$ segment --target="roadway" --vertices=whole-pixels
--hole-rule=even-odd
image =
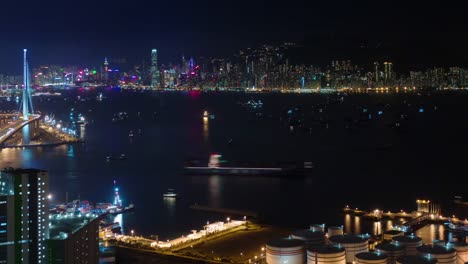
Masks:
[[[1,128],[0,133],[0,146],[4,144],[4,142],[10,138],[10,137],[21,129],[26,125],[34,121],[38,120],[42,116],[38,115],[30,115],[28,120],[22,120],[22,116],[19,116],[18,120]]]

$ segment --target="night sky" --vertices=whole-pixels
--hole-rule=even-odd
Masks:
[[[130,62],[137,63],[149,58],[150,49],[154,47],[158,49],[161,63],[180,62],[180,56],[229,56],[240,49],[266,43],[277,43],[283,41],[289,41],[305,44],[303,62],[321,65],[335,59],[348,59],[365,64],[375,60],[392,59],[397,69],[433,66],[468,65],[468,23],[461,3],[445,1],[433,6],[430,2],[360,1],[345,0],[319,1],[304,0],[270,1],[246,0],[228,1],[188,0],[168,1],[148,0],[118,1],[101,0],[87,1],[26,0],[22,1],[9,1],[1,3],[0,22],[0,73],[21,73],[21,50],[27,47],[30,51],[30,62],[34,67],[43,64],[78,64],[91,66],[102,63],[104,57],[125,58]]]

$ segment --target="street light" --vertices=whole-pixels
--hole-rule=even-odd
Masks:
[[[134,237],[134,230],[131,230],[132,237]]]
[[[227,217],[227,221],[229,224],[230,221],[230,217]]]

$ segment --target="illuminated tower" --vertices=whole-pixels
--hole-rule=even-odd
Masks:
[[[25,49],[23,50],[24,54],[24,60],[23,79],[23,99],[22,97],[23,103],[23,120],[28,120],[28,113],[29,115],[28,106],[28,102],[29,96],[28,97],[29,90],[28,88],[29,86],[28,80],[29,82],[28,74],[28,70],[27,53],[27,49]]]
[[[375,78],[376,83],[380,82],[379,81],[379,73],[380,75],[379,70],[379,64],[378,62],[374,62]]]
[[[392,66],[393,66],[392,62],[384,62],[384,75],[385,81],[388,81],[392,79]]]
[[[108,80],[108,66],[109,64],[107,58],[105,58],[104,65],[104,75],[103,75],[105,80]]]
[[[121,205],[121,201],[119,193],[119,189],[120,188],[116,187],[116,182],[114,179],[114,200],[113,204],[118,207],[122,206]]]
[[[152,49],[151,56],[151,87],[154,88],[158,87],[160,83],[160,78],[157,63],[157,49]]]

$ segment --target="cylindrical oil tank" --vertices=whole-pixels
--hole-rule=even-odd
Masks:
[[[369,251],[368,246],[368,239],[363,236],[353,235],[339,235],[337,236],[333,236],[329,238],[330,242],[334,244],[340,245],[344,247],[346,251],[346,262],[350,262],[354,261],[355,255],[362,252],[367,252]]]
[[[417,256],[414,255],[410,256],[406,256],[398,257],[396,263],[399,264],[435,264],[437,263],[437,259],[433,258],[429,258],[421,256]]]
[[[291,238],[296,239],[303,240],[306,244],[311,245],[319,245],[324,244],[325,240],[325,233],[324,233],[320,231],[313,231],[309,229],[305,229],[307,230],[300,230],[296,231],[291,234]]]
[[[455,249],[457,253],[457,264],[463,264],[468,263],[468,244],[461,242],[454,242],[456,243],[451,242],[446,245]]]
[[[321,246],[311,246],[307,248],[307,264],[346,264],[346,255],[345,248],[341,246],[335,245],[323,245]]]
[[[417,247],[417,250],[418,254],[423,256],[436,258],[438,263],[439,264],[456,264],[457,257],[455,249],[450,247],[434,245],[422,245],[424,246]]]
[[[304,241],[296,239],[286,238],[271,241],[266,244],[266,264],[281,264],[285,263],[292,264],[303,264],[305,261],[305,246]]]
[[[416,255],[417,253],[416,248],[420,246],[422,246],[423,243],[421,238],[413,235],[409,235],[407,236],[396,236],[392,238],[395,243],[403,245],[405,248],[405,255]]]
[[[433,240],[433,245],[444,246],[445,246],[445,242],[442,240]]]
[[[398,257],[406,255],[405,254],[405,247],[400,244],[385,242],[384,242],[375,246],[376,251],[386,254],[388,257],[388,261],[387,259],[388,264],[395,264]]]
[[[315,231],[320,231],[325,233],[325,224],[314,224],[316,225],[311,225],[310,228],[310,230]]]
[[[355,258],[355,262],[358,264],[387,264],[387,255],[382,253],[376,252],[364,252],[356,254]]]
[[[343,235],[343,227],[331,226],[332,227],[328,227],[328,236],[330,237],[339,235]]]
[[[383,235],[383,239],[386,240],[392,240],[393,237],[398,236],[403,236],[404,234],[404,232],[399,230],[387,230],[389,231],[385,231]]]

